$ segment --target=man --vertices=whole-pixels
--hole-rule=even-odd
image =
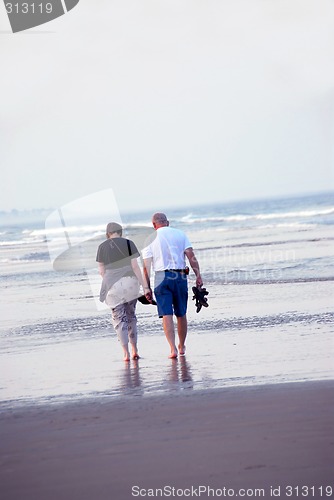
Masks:
[[[143,251],[144,267],[143,271],[150,289],[146,296],[148,300],[152,300],[152,291],[150,283],[151,265],[155,273],[155,284],[154,291],[157,304],[159,317],[162,317],[164,331],[171,350],[169,358],[177,358],[179,349],[180,356],[185,354],[185,342],[187,334],[187,304],[188,298],[187,275],[189,270],[186,266],[185,258],[186,256],[196,276],[196,286],[201,287],[203,283],[198,262],[188,238],[183,231],[169,227],[169,221],[164,213],[155,213],[152,218],[152,224],[157,233],[155,238]],[[176,346],[173,313],[176,317],[179,341],[178,350]]]

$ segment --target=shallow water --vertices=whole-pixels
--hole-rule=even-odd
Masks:
[[[277,285],[226,285],[223,298],[212,290],[209,307],[196,314],[193,304],[189,303],[189,331],[186,356],[174,361],[168,359],[168,347],[153,306],[138,306],[140,361],[123,363],[121,348],[109,323],[110,313],[104,312],[89,321],[61,322],[57,331],[53,323],[37,330],[33,326],[13,333],[16,339],[13,343],[10,333],[2,338],[0,361],[1,384],[0,397],[3,406],[31,403],[58,402],[89,397],[115,397],[123,395],[151,395],[165,392],[284,382],[330,379],[334,376],[333,362],[334,344],[333,340],[334,319],[329,298],[333,292],[333,282],[320,282],[316,284],[304,283]]]

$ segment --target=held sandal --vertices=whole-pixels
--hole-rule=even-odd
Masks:
[[[192,300],[195,300],[196,311],[197,313],[201,311],[202,306],[207,307],[209,306],[208,301],[206,297],[209,293],[205,288],[195,286],[191,288],[194,294]]]

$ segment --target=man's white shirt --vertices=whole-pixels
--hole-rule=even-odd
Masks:
[[[142,251],[142,255],[144,259],[149,258],[153,258],[153,270],[156,272],[171,269],[182,269],[186,266],[185,259],[185,255],[184,253],[187,248],[191,248],[192,246],[186,234],[182,231],[168,226],[157,228],[155,239],[146,247]]]

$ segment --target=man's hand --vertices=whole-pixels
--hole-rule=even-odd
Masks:
[[[152,303],[153,298],[153,294],[151,288],[145,287],[144,290],[144,294],[147,300]]]
[[[199,288],[203,286],[203,282],[201,277],[200,275],[196,277],[196,286]]]

